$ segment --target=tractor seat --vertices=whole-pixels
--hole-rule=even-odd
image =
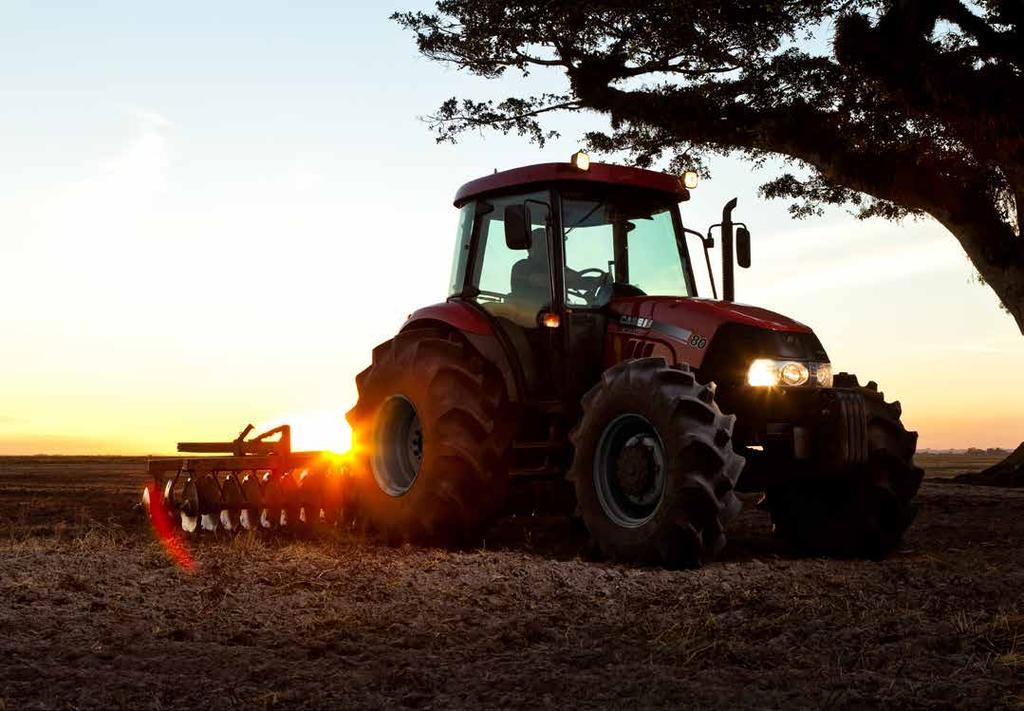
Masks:
[[[509,302],[520,302],[527,307],[535,305],[538,312],[550,302],[550,270],[547,252],[547,237],[545,228],[537,228],[532,231],[532,242],[526,257],[516,262],[511,268]]]

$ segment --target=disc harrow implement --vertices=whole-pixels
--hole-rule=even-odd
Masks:
[[[146,468],[152,482],[143,492],[142,503],[151,516],[164,516],[175,527],[190,535],[203,533],[282,530],[296,532],[335,525],[342,521],[349,506],[347,466],[337,454],[319,451],[291,452],[291,431],[287,424],[247,439],[254,428],[249,424],[235,439],[229,442],[182,442],[177,445],[178,452],[205,456],[151,458]]]

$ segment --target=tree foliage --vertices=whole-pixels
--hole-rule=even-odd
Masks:
[[[993,288],[1024,333],[1024,33],[1024,0],[656,0],[571,2],[562,0],[439,0],[435,11],[398,13],[393,18],[413,32],[423,55],[486,78],[555,70],[566,76],[566,91],[490,101],[451,98],[430,118],[440,141],[455,141],[464,131],[485,128],[519,134],[541,145],[553,135],[542,120],[552,111],[594,111],[609,117],[610,131],[587,134],[586,141],[593,150],[625,152],[635,164],[648,165],[666,157],[673,168],[705,167],[715,154],[738,154],[757,162],[772,154],[786,157],[789,168],[762,187],[764,196],[790,198],[795,216],[815,215],[825,205],[851,205],[860,217],[929,214],[954,233],[983,279]]]

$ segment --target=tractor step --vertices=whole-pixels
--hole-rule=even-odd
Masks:
[[[513,450],[533,450],[531,451],[544,450],[558,451],[566,449],[568,445],[565,441],[526,441],[524,442],[514,442],[512,446]]]
[[[551,465],[536,467],[514,468],[509,470],[509,477],[556,478],[562,478],[565,472],[564,468]]]
[[[529,408],[543,414],[550,415],[559,415],[565,413],[565,404],[559,400],[542,400],[529,403]]]

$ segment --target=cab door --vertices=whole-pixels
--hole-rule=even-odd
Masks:
[[[557,267],[556,280],[556,302],[562,313],[562,343],[558,356],[564,400],[577,408],[582,396],[599,380],[604,368],[604,342],[607,329],[607,307],[598,300],[592,284],[579,281],[581,272],[589,278],[600,278],[604,273],[609,284],[616,279],[616,254],[612,226],[589,224],[601,202],[596,199],[584,199],[565,192],[558,202],[557,240],[554,246]]]
[[[548,399],[557,380],[551,353],[555,345],[552,330],[543,324],[543,315],[553,310],[551,236],[553,229],[549,192],[534,193],[496,197],[478,201],[474,229],[476,248],[471,273],[468,296],[493,317],[507,345],[514,353],[522,371],[527,397],[531,399]],[[527,245],[512,245],[506,237],[506,210],[510,208],[520,208],[527,217],[530,238]]]

